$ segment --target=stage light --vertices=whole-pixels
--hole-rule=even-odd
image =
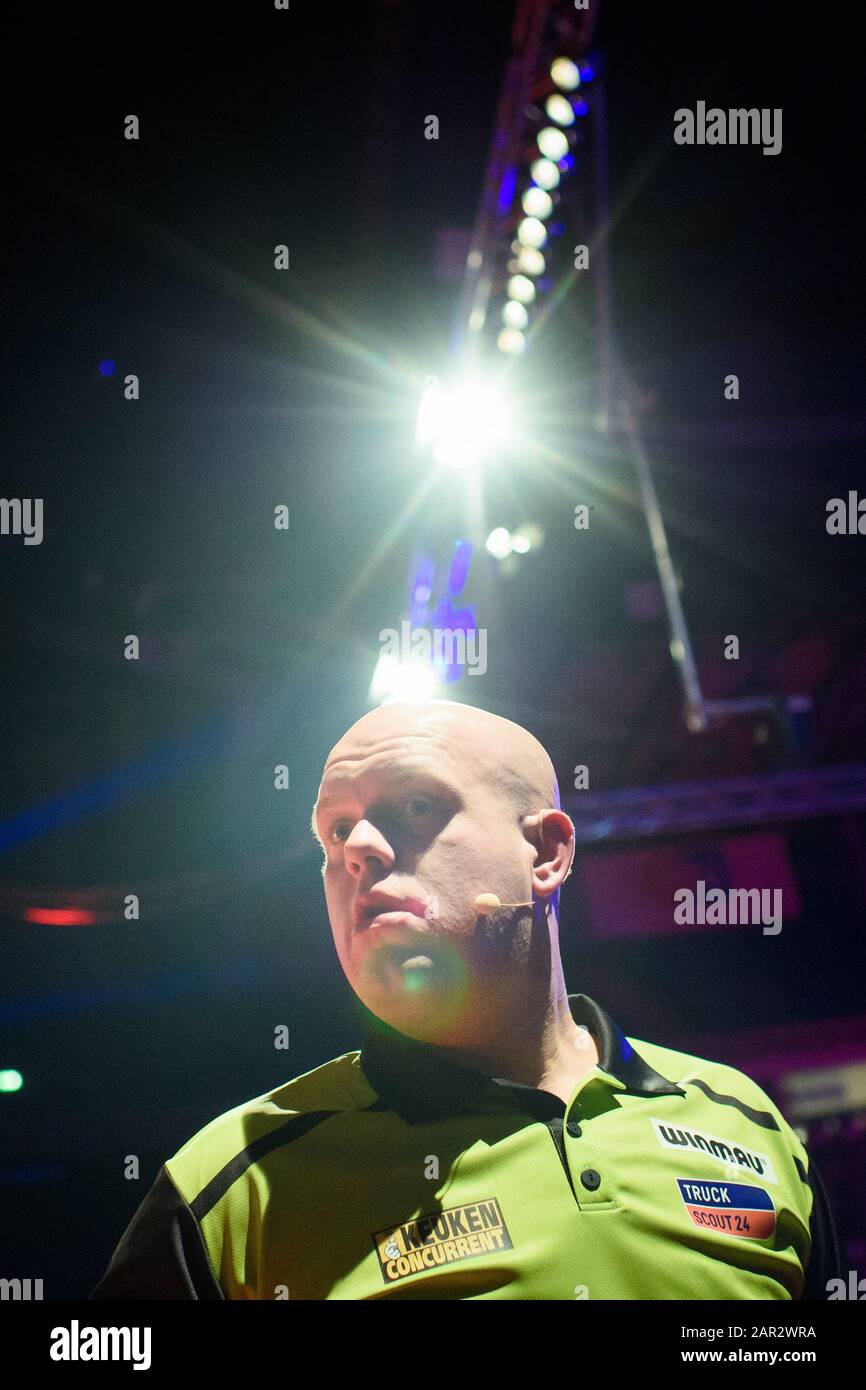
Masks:
[[[525,275],[515,275],[510,278],[507,285],[507,292],[509,299],[518,301],[525,304],[532,302],[535,297],[536,292],[534,284]]]
[[[569,146],[567,137],[561,129],[551,126],[543,128],[537,135],[537,145],[542,155],[553,161],[557,161],[561,159],[567,154]]]
[[[505,328],[498,334],[497,345],[501,352],[511,355],[517,355],[525,349],[525,339],[523,333],[513,328]]]
[[[4,1069],[0,1071],[0,1092],[11,1093],[20,1090],[23,1086],[23,1077],[21,1073],[14,1069]]]
[[[566,97],[559,93],[549,95],[545,103],[545,110],[549,118],[554,121],[560,126],[568,126],[574,124],[575,112],[571,102]]]
[[[522,206],[527,215],[541,219],[549,217],[553,210],[553,202],[549,194],[541,188],[533,186],[525,191],[522,196]]]
[[[90,910],[77,908],[62,908],[28,907],[24,909],[24,920],[29,923],[40,925],[72,926],[79,925],[95,925],[99,920],[97,914]]]
[[[490,532],[486,542],[486,549],[494,558],[504,559],[512,552],[512,540],[508,529],[504,527],[499,527]]]
[[[527,245],[538,249],[547,242],[547,232],[542,222],[535,217],[527,217],[522,220],[517,228],[517,238],[522,245]]]
[[[518,553],[526,553],[531,549],[538,549],[544,544],[544,531],[537,523],[527,522],[520,526],[513,536],[513,549]]]
[[[545,259],[541,251],[533,247],[521,247],[517,259],[518,269],[526,274],[536,276],[544,273],[546,266]],[[511,297],[520,297],[515,294]]]
[[[485,455],[504,443],[508,437],[511,421],[509,402],[498,384],[471,378],[445,387],[435,378],[431,378],[425,387],[419,409],[415,443],[430,448],[435,459],[446,466],[464,468],[476,466]]]
[[[383,654],[378,661],[370,684],[369,697],[380,704],[402,701],[433,699],[440,684],[434,666],[424,661],[402,662],[393,654]]]
[[[535,183],[541,188],[548,190],[556,188],[560,181],[560,171],[554,162],[546,158],[539,158],[531,163],[530,172]]]
[[[543,542],[543,531],[535,523],[526,523],[513,533],[504,527],[496,527],[489,535],[486,542],[486,549],[495,558],[502,560],[511,554],[526,554],[534,547],[540,546]]]
[[[528,323],[528,312],[522,303],[510,299],[503,308],[502,315],[503,320],[507,326],[518,329],[524,329]]]
[[[581,80],[581,74],[577,66],[571,59],[560,57],[551,64],[550,73],[551,77],[558,87],[565,91],[574,90],[580,86]]]

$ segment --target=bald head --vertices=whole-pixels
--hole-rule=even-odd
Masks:
[[[520,725],[481,709],[451,701],[424,700],[390,703],[370,711],[352,725],[330,752],[325,764],[325,774],[330,768],[351,767],[379,750],[395,749],[401,744],[429,757],[441,756],[448,764],[468,767],[488,786],[495,789],[525,816],[544,807],[560,805],[558,786],[552,762],[540,742]]]

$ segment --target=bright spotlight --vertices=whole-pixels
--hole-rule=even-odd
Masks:
[[[509,299],[528,304],[534,300],[536,292],[535,286],[532,281],[523,275],[515,275],[510,278],[507,284],[507,291]]]
[[[563,131],[556,127],[550,126],[542,129],[537,135],[537,145],[542,155],[553,161],[557,161],[563,158],[568,151],[568,140]]]
[[[560,171],[554,162],[545,158],[540,158],[532,162],[530,169],[531,176],[537,185],[542,189],[549,190],[556,188],[560,181]]]
[[[568,126],[573,124],[575,119],[575,112],[571,102],[560,93],[554,93],[548,97],[545,103],[545,109],[548,116],[560,126]]]
[[[544,531],[537,523],[527,522],[520,526],[513,536],[513,549],[518,553],[526,553],[531,549],[538,549],[544,544]]]
[[[517,239],[523,245],[539,248],[547,242],[547,232],[542,222],[535,217],[525,217],[517,227]]]
[[[553,202],[549,194],[541,188],[532,186],[525,191],[522,196],[522,206],[527,215],[541,219],[549,217],[553,210]]]
[[[502,560],[512,553],[525,554],[543,542],[543,533],[535,523],[527,523],[513,533],[504,527],[496,527],[489,535],[486,542],[486,550],[496,558]]]
[[[512,551],[512,538],[507,528],[499,527],[490,532],[486,542],[486,550],[497,559],[505,559]]]
[[[501,352],[511,355],[517,355],[525,349],[525,339],[523,333],[513,328],[505,328],[498,334],[497,345]]]
[[[524,329],[528,323],[528,312],[522,303],[510,299],[505,305],[502,312],[503,321],[507,326],[518,329]]]
[[[517,260],[518,269],[525,274],[537,276],[544,273],[546,266],[544,255],[537,248],[524,246],[520,250]],[[511,297],[520,297],[515,294]]]
[[[476,466],[485,455],[505,443],[510,432],[511,418],[508,400],[498,384],[471,379],[445,387],[434,377],[426,385],[419,408],[415,443],[430,449],[437,462],[451,467],[464,468]]]
[[[379,657],[371,682],[369,692],[370,699],[381,704],[399,701],[423,700],[434,697],[439,685],[436,671],[431,664],[420,660],[413,662],[402,662],[394,655],[387,653]]]
[[[565,91],[576,90],[580,85],[581,79],[580,72],[577,66],[571,59],[560,57],[551,63],[550,76],[559,88]]]

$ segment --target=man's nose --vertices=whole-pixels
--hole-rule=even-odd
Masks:
[[[394,863],[394,853],[387,839],[368,820],[360,820],[353,828],[351,833],[344,843],[344,856],[345,862],[350,871],[360,878],[372,862],[385,868],[391,868]]]

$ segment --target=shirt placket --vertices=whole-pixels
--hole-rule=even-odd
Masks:
[[[590,1133],[592,1118],[611,1107],[595,1103],[612,1090],[625,1091],[625,1083],[599,1067],[594,1067],[581,1081],[573,1093],[561,1116],[553,1116],[545,1121],[554,1143],[576,1203],[580,1208],[607,1204],[614,1199],[612,1175],[605,1172],[605,1163],[596,1152]]]

